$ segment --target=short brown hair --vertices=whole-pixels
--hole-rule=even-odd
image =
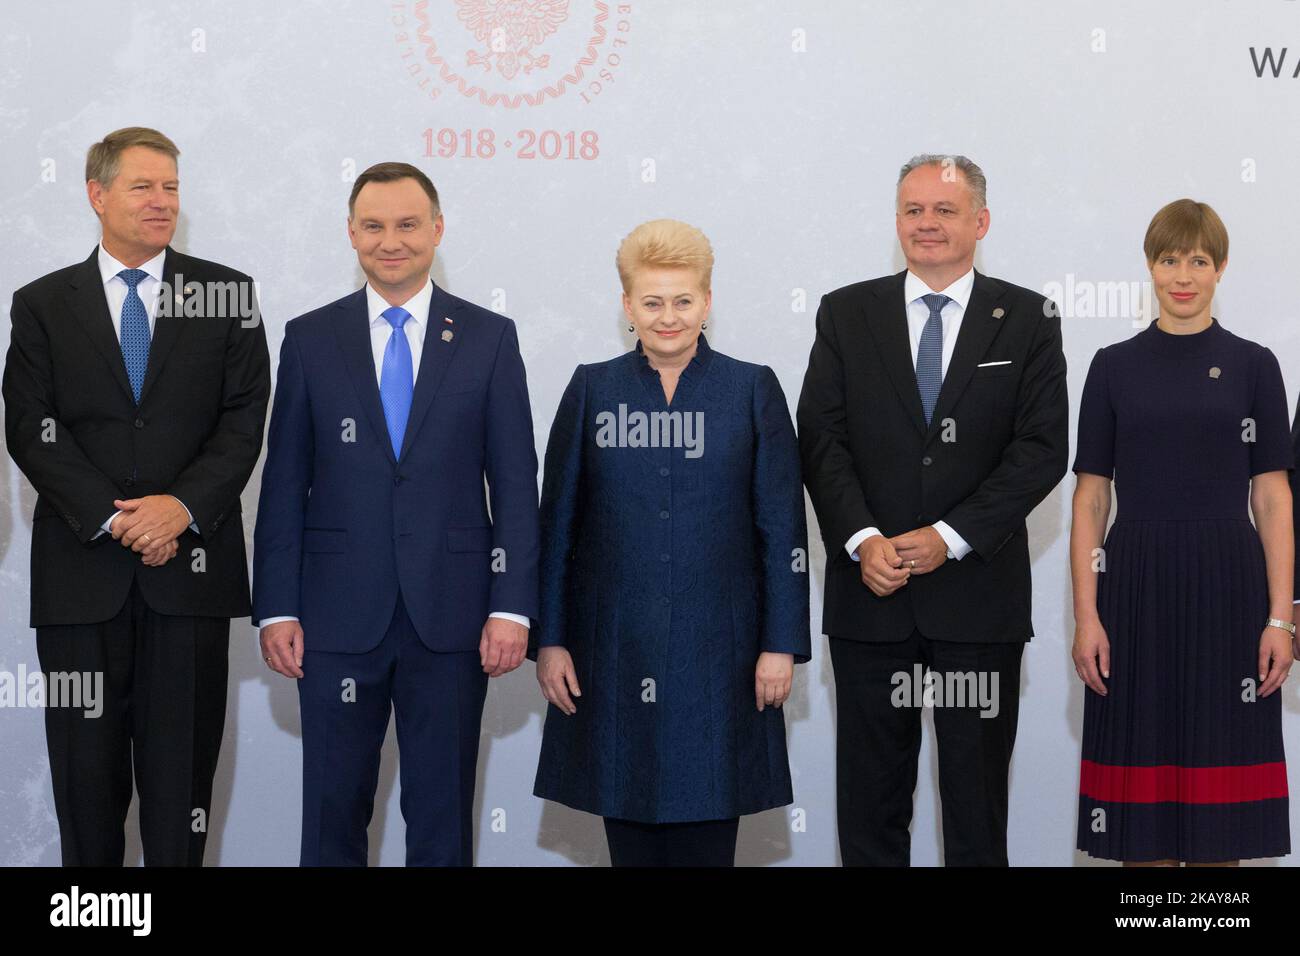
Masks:
[[[128,148],[137,146],[149,148],[168,155],[175,161],[179,155],[179,149],[171,139],[155,129],[140,127],[128,127],[112,132],[89,148],[86,161],[85,176],[87,182],[94,180],[105,186],[110,185],[119,173],[121,155]]]
[[[624,291],[629,294],[634,273],[643,268],[691,268],[699,273],[703,290],[710,290],[714,255],[709,241],[701,230],[684,222],[668,219],[659,219],[643,223],[637,227],[622,241],[616,255],[616,265]]]
[[[1184,198],[1169,203],[1158,211],[1151,221],[1146,232],[1143,247],[1148,266],[1154,264],[1158,258],[1168,253],[1185,254],[1199,248],[1208,254],[1218,271],[1227,258],[1229,245],[1227,230],[1221,218],[1208,204]]]
[[[401,162],[385,162],[371,166],[355,179],[348,201],[349,218],[353,217],[356,198],[365,185],[372,182],[386,183],[409,178],[415,180],[429,197],[434,218],[441,214],[438,195],[433,183],[425,173],[413,165]]]

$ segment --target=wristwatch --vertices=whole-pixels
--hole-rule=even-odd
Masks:
[[[1296,625],[1293,623],[1274,618],[1269,618],[1266,622],[1266,626],[1274,626],[1286,630],[1294,637],[1296,633]]]

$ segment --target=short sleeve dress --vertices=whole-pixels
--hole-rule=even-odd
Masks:
[[[1264,550],[1248,510],[1252,476],[1291,468],[1293,458],[1284,385],[1277,359],[1267,348],[1233,335],[1216,321],[1199,333],[1175,335],[1153,324],[1127,341],[1101,349],[1093,359],[1082,395],[1075,470],[1114,479],[1118,512],[1093,567],[1099,572],[1097,606],[1111,647],[1107,697],[1085,688],[1077,847],[1093,856],[1135,862],[1168,859],[1205,863],[1286,855],[1289,851],[1288,793],[1281,721],[1282,693],[1258,698],[1257,647],[1269,612]]]

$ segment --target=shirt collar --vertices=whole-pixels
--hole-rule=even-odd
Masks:
[[[129,268],[119,261],[106,251],[101,240],[98,249],[98,264],[102,280],[105,285],[114,278],[122,271]],[[137,267],[147,273],[149,277],[157,281],[162,282],[164,262],[167,250],[165,249],[153,258]]]
[[[411,320],[422,326],[427,320],[431,304],[433,287],[430,279],[417,293],[400,306],[410,314]],[[383,312],[392,307],[367,281],[366,288],[369,323],[372,328],[379,325],[388,326],[388,321],[383,316]]]
[[[937,291],[958,304],[963,312],[966,308],[973,288],[974,278],[974,267],[943,290],[933,290],[921,279],[909,270],[906,273],[904,289],[905,301],[910,304],[925,295],[932,294]]]

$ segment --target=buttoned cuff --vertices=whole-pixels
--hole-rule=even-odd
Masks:
[[[947,545],[949,558],[959,560],[971,552],[972,548],[961,536],[944,521],[937,521],[931,526],[936,530]]]
[[[857,548],[862,542],[868,538],[882,533],[877,527],[869,527],[860,531],[850,538],[846,545],[846,549],[851,559],[855,561],[859,560],[857,553]]]

